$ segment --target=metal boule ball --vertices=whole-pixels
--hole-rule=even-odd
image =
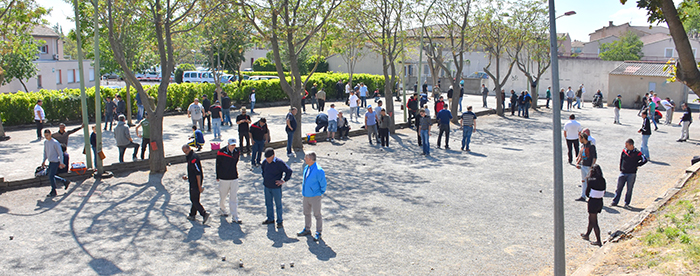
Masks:
[[[280,265],[281,269],[284,269],[285,267],[285,263],[281,263]]]
[[[294,267],[294,262],[292,262],[294,261],[290,262],[289,266],[292,267]]]
[[[221,259],[222,261],[226,261],[226,256],[222,256]]]
[[[239,267],[243,268],[242,267],[244,266],[242,260],[243,259],[239,260]]]
[[[9,240],[13,240],[14,238],[14,236],[9,236]]]

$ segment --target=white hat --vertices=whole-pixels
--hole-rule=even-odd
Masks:
[[[236,145],[237,143],[237,142],[235,138],[232,138],[228,140],[228,145]]]

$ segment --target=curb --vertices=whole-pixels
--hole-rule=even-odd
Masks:
[[[611,251],[615,243],[621,240],[626,239],[631,237],[631,233],[641,224],[648,219],[650,215],[655,213],[676,195],[686,184],[693,176],[697,175],[700,170],[700,162],[699,162],[687,168],[686,168],[684,173],[675,185],[667,190],[661,199],[656,201],[642,211],[636,216],[613,232],[604,241],[604,245],[594,253],[594,255],[590,258],[573,273],[572,276],[579,276],[590,275],[593,271],[598,263],[600,263],[605,255]]]
[[[12,181],[4,181],[4,177],[0,175],[0,192],[4,192],[32,187],[44,186],[49,184],[48,179],[44,176],[18,180]],[[109,171],[115,174],[122,173],[126,173],[143,170],[148,170],[150,165],[147,159],[121,163],[115,163],[111,165],[104,166],[104,171]],[[88,169],[85,174],[79,175],[72,173],[60,176],[74,182],[84,180],[93,176],[95,169]],[[182,163],[186,162],[184,154],[165,157],[165,162],[169,165]],[[204,151],[197,153],[202,160],[216,158],[217,151]],[[265,147],[270,147],[277,149],[286,147],[287,140],[279,140],[268,143]],[[490,109],[474,112],[478,116],[483,116],[496,114],[496,109]],[[350,130],[348,135],[353,137],[362,135],[366,135],[367,131],[363,129]],[[327,134],[322,132],[316,134],[317,143],[324,143]],[[408,123],[399,123],[394,125],[396,129],[403,129],[409,127]],[[306,135],[302,133],[302,140]],[[305,140],[303,144],[308,144]]]

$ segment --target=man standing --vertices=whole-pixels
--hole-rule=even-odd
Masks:
[[[569,118],[570,120],[564,126],[564,135],[566,139],[567,143],[568,153],[568,163],[571,164],[573,160],[572,149],[575,151],[575,156],[579,156],[579,142],[578,138],[580,134],[582,129],[580,124],[575,120],[575,115],[571,114]]]
[[[316,94],[317,104],[317,108],[319,112],[323,112],[325,108],[326,94],[326,92],[322,89]]]
[[[585,133],[580,133],[579,140],[583,145],[581,149],[580,154],[577,159],[576,167],[581,170],[582,184],[582,193],[580,198],[576,199],[576,201],[586,201],[587,178],[591,167],[596,163],[597,155],[596,148],[588,139],[588,135]]]
[[[692,113],[690,109],[687,104],[688,103],[683,103],[682,106],[684,113],[679,124],[680,126],[682,123],[682,133],[681,138],[676,142],[685,142],[688,138],[689,140],[689,126],[692,122]]]
[[[314,83],[310,90],[310,94],[311,100],[312,109],[318,109],[317,102],[317,96],[318,90],[317,85],[318,84]]]
[[[365,129],[367,130],[368,140],[369,138],[369,144],[372,145],[372,138],[377,139],[378,134],[377,127],[377,119],[378,119],[375,113],[374,113],[371,105],[369,105],[366,112],[364,120]],[[379,145],[379,141],[377,141],[378,143]]]
[[[427,87],[428,89],[427,79],[422,85],[422,93],[427,95],[428,90]]]
[[[47,129],[44,132],[44,137],[45,139],[42,165],[43,168],[47,159],[49,161],[49,165],[47,169],[47,175],[49,179],[51,186],[51,190],[47,197],[54,197],[57,195],[56,188],[56,180],[55,176],[59,168],[64,168],[65,166],[63,163],[63,152],[59,143],[59,142],[51,137],[51,131]],[[64,182],[64,188],[67,189],[69,182]]]
[[[182,151],[186,154],[187,168],[187,175],[182,176],[184,180],[189,180],[189,186],[190,198],[192,205],[190,213],[187,219],[194,222],[197,211],[203,218],[202,224],[206,224],[208,221],[210,216],[203,207],[200,202],[200,196],[203,191],[203,172],[199,156],[187,145],[182,145]]]
[[[211,118],[213,126],[212,130],[213,128],[214,139],[221,139],[221,123],[223,116],[221,107],[219,104],[219,100],[215,101],[214,105],[210,106],[208,113]]]
[[[511,116],[514,116],[515,110],[517,108],[518,104],[518,97],[514,90],[511,90],[510,102],[510,106]]]
[[[252,167],[260,166],[260,163],[264,145],[270,141],[268,128],[266,124],[266,118],[260,118],[259,121],[251,125],[250,132],[250,137],[252,141],[252,150],[251,163]]]
[[[582,88],[582,86],[580,86],[578,90],[575,92],[575,96],[576,102],[574,105],[574,107],[578,107],[576,108],[581,109],[581,98],[583,93]]]
[[[211,102],[208,98],[207,95],[202,95],[203,119],[203,124],[205,119],[207,122],[207,128],[210,133],[212,131],[211,122],[211,116],[209,112],[211,107]],[[203,126],[201,130],[204,130]]]
[[[129,131],[129,127],[125,124],[126,117],[123,115],[118,115],[118,123],[115,129],[114,134],[119,151],[119,163],[124,163],[123,158],[126,148],[133,148],[134,150],[132,158],[135,160],[137,159],[137,154],[139,145],[133,142],[133,140],[130,135]]]
[[[192,125],[196,126],[199,125],[198,129],[202,130],[204,129],[203,124],[203,117],[204,109],[197,98],[195,98],[193,103],[190,104],[187,110],[188,116],[192,121]]]
[[[661,101],[661,103],[664,107],[666,112],[666,117],[665,124],[667,125],[671,125],[673,117],[673,113],[675,108],[675,102],[668,97],[664,99],[666,100]]]
[[[550,108],[549,105],[551,98],[551,87],[548,87],[546,91],[546,108],[548,109]]]
[[[424,109],[421,109],[419,113],[420,113],[419,124],[418,130],[420,134],[420,137],[422,141],[422,147],[423,151],[422,155],[426,155],[426,156],[430,155],[429,141],[430,131],[432,123],[430,117],[426,116]]]
[[[656,109],[657,105],[652,98],[649,102],[649,108],[647,116],[650,117],[651,123],[652,121],[655,126],[655,131],[658,130],[658,126],[656,120]],[[643,148],[645,143],[643,141],[642,143],[642,152],[644,152]],[[653,96],[653,94],[651,94],[649,95]],[[648,155],[647,158],[649,157]]]
[[[252,121],[250,116],[246,114],[246,110],[243,106],[241,109],[241,114],[237,116],[236,121],[238,126],[238,130],[239,140],[241,141],[240,148],[240,152],[250,152],[250,142],[249,133],[250,125]],[[243,141],[245,138],[247,146],[244,151],[243,147]]]
[[[348,136],[350,128],[348,120],[344,117],[342,112],[338,112],[337,126],[338,134],[339,139],[348,139]],[[333,139],[330,140],[333,141]]]
[[[459,111],[462,112],[462,102],[464,95],[464,88],[462,84],[460,84],[459,101]]]
[[[625,143],[625,147],[621,153],[620,162],[620,176],[619,174],[615,195],[610,206],[617,206],[621,198],[622,190],[627,183],[627,188],[625,198],[625,203],[624,207],[627,208],[631,202],[632,192],[636,179],[636,175],[638,168],[646,163],[647,161],[646,157],[634,147],[634,140],[628,139]]]
[[[437,148],[440,148],[443,133],[445,133],[445,149],[449,149],[450,121],[453,117],[448,107],[448,103],[445,103],[442,110],[439,111],[436,116],[438,121],[440,122],[439,127],[439,134],[437,144]]]
[[[295,116],[297,112],[297,110],[295,107],[291,107],[288,114],[286,116],[286,125],[285,130],[287,134],[287,156],[291,157],[292,155],[293,157],[292,149],[292,145],[294,137],[294,134],[297,129],[297,122]]]
[[[112,126],[114,118],[114,114],[116,111],[116,105],[113,100],[109,97],[107,97],[105,101],[105,122],[104,131],[107,131],[107,124],[109,124],[109,131],[112,131]]]
[[[386,114],[386,110],[383,108],[380,112],[378,125],[379,127],[379,133],[381,144],[382,147],[387,146],[385,147],[389,147],[389,127],[391,122],[391,118]]]
[[[141,121],[143,118],[144,112],[145,110],[140,96],[140,92],[137,92],[136,97],[135,95],[137,107],[137,121]]]
[[[418,105],[417,94],[414,94],[408,101],[407,105],[408,111],[408,122],[409,126],[413,126],[412,121],[413,118],[415,120],[415,124],[417,127],[419,118],[416,116],[419,114],[417,114],[419,106]]]
[[[489,92],[488,87],[487,89],[483,83],[482,86],[482,96],[483,106],[484,108],[488,108],[487,105],[487,97]]]
[[[239,150],[236,147],[236,139],[232,138],[228,140],[228,146],[221,149],[217,152],[216,163],[216,179],[219,184],[220,200],[220,210],[222,215],[226,217],[230,214],[226,209],[226,197],[229,196],[229,203],[230,213],[232,217],[232,222],[239,224],[243,222],[239,218],[237,211],[237,193],[239,186],[238,179],[237,164],[239,160],[240,154]]]
[[[565,97],[564,89],[562,88],[559,93],[560,99],[560,110],[563,110],[563,104],[566,98]]]
[[[460,124],[462,127],[463,132],[463,136],[461,150],[471,152],[469,147],[471,138],[473,132],[476,128],[476,120],[477,116],[472,111],[472,106],[467,106],[467,112],[465,112],[461,115]],[[514,91],[510,91],[513,93],[514,95]]]
[[[368,89],[364,83],[360,83],[360,90],[359,88],[360,93],[361,105],[363,107],[367,107],[367,103],[366,102]]]
[[[616,99],[614,101],[613,99],[614,115],[614,124],[621,124],[619,118],[619,116],[622,105],[621,95],[617,95]]]
[[[567,105],[567,111],[569,111],[572,107],[572,103],[575,97],[575,94],[569,85],[567,92],[566,91]]]
[[[254,108],[256,101],[256,90],[254,87],[251,91],[250,99],[249,99],[251,103],[251,114],[254,114]],[[229,123],[230,125],[230,122]]]
[[[338,120],[339,112],[335,109],[335,105],[331,104],[327,114],[328,116],[328,128],[329,134],[327,138],[327,140],[332,141],[330,142],[334,141],[335,134],[338,129]]]
[[[141,159],[143,160],[145,156],[146,146],[150,147],[150,123],[148,120],[148,114],[144,114],[143,119],[136,125],[135,130],[137,137],[138,137],[142,138],[141,149]],[[139,133],[139,128],[143,128],[142,134]],[[149,152],[149,159],[150,157],[150,150]]]
[[[52,134],[52,138],[56,139],[59,143],[60,144],[68,146],[69,136],[70,135],[78,131],[83,128],[83,125],[80,125],[80,126],[69,131],[66,131],[66,126],[64,123],[60,123],[58,132]]]
[[[301,232],[297,233],[297,236],[304,236],[312,234],[310,231],[312,223],[311,214],[313,210],[313,215],[316,220],[316,231],[313,237],[313,241],[317,241],[321,238],[322,228],[322,223],[321,202],[322,196],[325,192],[327,187],[327,183],[324,170],[317,164],[316,159],[317,157],[315,152],[312,151],[307,153],[304,158],[305,164],[303,172],[302,192],[303,200],[303,213],[305,217],[305,227]]]
[[[533,102],[532,98],[528,91],[524,91],[524,98],[525,104],[523,108],[524,108],[524,118],[529,118],[529,110]]]
[[[642,127],[637,132],[642,134],[642,140],[641,151],[647,159],[650,159],[648,145],[648,141],[651,134],[650,121],[650,120],[646,111],[642,113],[643,122]]]
[[[261,224],[265,225],[275,223],[273,208],[273,201],[276,208],[277,220],[277,228],[283,228],[283,208],[281,199],[282,195],[281,186],[292,177],[292,169],[283,161],[275,156],[274,150],[268,147],[265,151],[265,156],[266,160],[261,164],[264,188],[265,202],[267,213],[267,219]]]
[[[40,99],[39,99],[36,104],[34,108],[34,118],[36,125],[37,140],[41,140],[42,136],[43,123],[45,122],[45,114],[44,110],[42,106],[44,102]],[[111,127],[110,125],[110,129],[111,131]]]
[[[355,94],[353,90],[352,92],[351,90],[349,99],[350,115],[350,120],[352,120],[353,114],[356,115],[356,118],[359,122],[359,99]]]
[[[121,95],[117,95],[116,97],[118,101],[117,104],[117,112],[117,116],[120,115],[126,115],[126,102],[123,100],[122,99]]]
[[[343,84],[344,80],[339,80],[336,84],[336,99],[342,99],[342,98],[344,94],[344,86]]]
[[[232,127],[232,124],[230,116],[231,100],[228,96],[226,92],[222,92],[221,105],[223,117],[222,124],[222,126],[227,124]]]

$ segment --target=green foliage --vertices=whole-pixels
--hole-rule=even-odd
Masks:
[[[183,77],[184,71],[192,71],[196,70],[195,66],[191,64],[185,63],[178,65],[177,69],[176,69],[174,78],[175,82],[179,84],[182,83],[182,79]]]
[[[329,65],[324,56],[320,55],[312,55],[307,61],[307,68],[308,68],[307,72],[311,72],[316,64],[318,61],[318,65],[315,72],[322,73],[324,73],[328,71]]]
[[[683,23],[685,31],[690,35],[695,35],[700,34],[700,2],[694,1],[684,0],[679,6],[678,10],[678,14]]]
[[[204,63],[205,67],[210,68],[216,72],[221,71],[238,72],[241,64],[245,58],[245,51],[251,42],[251,26],[247,24],[243,24],[243,19],[238,11],[238,7],[232,4],[226,3],[216,9],[210,16],[217,19],[203,22],[200,26],[203,41],[201,41],[201,51],[207,58]]]
[[[38,25],[46,23],[40,18],[48,13],[46,9],[37,5],[34,0],[0,0],[0,75],[2,73],[0,85],[6,84],[12,81],[13,79],[24,80],[34,76],[37,70],[35,65],[32,61],[36,58],[37,50],[37,46],[44,43],[40,41],[35,41],[31,34],[35,25]]]
[[[253,70],[256,71],[276,71],[275,64],[271,63],[269,59],[260,57],[262,58],[260,58],[256,59],[253,64]]]
[[[5,125],[14,125],[29,124],[33,122],[33,116],[32,112],[37,100],[41,98],[44,102],[43,106],[46,112],[47,120],[57,122],[69,120],[79,120],[81,116],[80,89],[65,89],[63,90],[43,90],[28,93],[20,92],[12,94],[0,94],[0,115]],[[244,80],[240,85],[236,82],[222,86],[223,91],[227,93],[237,107],[248,101],[250,92],[255,87],[257,102],[271,102],[288,100],[288,96],[282,89],[278,80],[270,80],[250,81]],[[182,83],[182,84],[169,84],[167,94],[166,111],[172,111],[178,108],[186,109],[195,98],[205,94],[212,98],[216,88],[216,84],[208,84]],[[339,80],[347,80],[350,75],[338,73],[316,73],[309,80],[306,89],[310,89],[316,82],[318,88],[326,90],[328,98],[334,98],[336,94],[335,85]],[[379,75],[361,74],[353,74],[353,82],[364,82],[370,91],[384,86],[384,77]],[[116,89],[101,87],[101,98],[112,97],[118,94],[126,98],[126,88]],[[88,112],[90,119],[94,119],[94,87],[86,89],[88,100]],[[158,95],[158,85],[154,85],[149,88],[145,87],[150,97],[157,99]],[[133,86],[130,94],[132,101],[132,114],[136,113],[136,92]]]
[[[255,71],[253,72],[241,72],[242,75],[255,76],[278,76],[278,73],[275,71]],[[288,72],[284,72],[285,76],[289,76],[290,73]]]
[[[642,49],[644,45],[637,35],[631,32],[629,32],[618,39],[610,43],[604,43],[600,45],[600,52],[599,57],[604,60],[622,61],[631,60],[640,60],[643,56]]]

